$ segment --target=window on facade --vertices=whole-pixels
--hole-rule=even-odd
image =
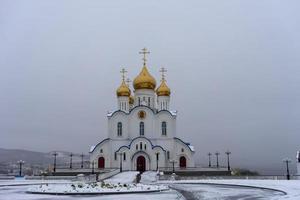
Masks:
[[[140,142],[140,150],[142,150],[142,142]]]
[[[100,149],[100,153],[103,153],[103,149]]]
[[[115,151],[114,155],[114,159],[117,160],[117,153]]]
[[[151,103],[150,99],[152,98],[148,97],[148,105],[150,108]]]
[[[144,136],[144,122],[140,122],[140,136]]]
[[[142,104],[141,103],[141,100],[139,96],[138,101],[138,105]]]
[[[146,151],[146,147],[147,147],[145,143],[144,148]]]
[[[124,152],[123,156],[123,160],[126,161],[126,153]]]
[[[162,122],[162,128],[161,126],[162,130],[162,135],[165,136],[167,135],[167,124],[164,120],[164,122]]]
[[[138,150],[138,144],[136,144],[136,150]]]
[[[184,149],[182,147],[181,152],[184,152]]]
[[[170,153],[171,152],[167,151],[167,159],[170,159]]]
[[[118,122],[117,127],[117,134],[118,136],[122,136],[122,123],[120,122]]]
[[[157,152],[156,155],[156,159],[158,162],[159,158],[159,152]]]

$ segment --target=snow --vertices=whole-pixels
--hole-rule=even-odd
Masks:
[[[36,193],[59,194],[78,194],[76,193],[84,194],[95,194],[100,193],[102,194],[121,193],[146,192],[152,192],[157,191],[168,190],[168,186],[156,185],[133,184],[119,184],[99,183],[101,182],[95,183],[90,183],[76,182],[78,183],[60,184],[46,184],[35,186],[30,187],[27,191],[32,193]]]
[[[34,194],[26,193],[25,191],[27,190],[28,186],[13,186],[15,187],[10,187],[0,188],[0,199],[3,200],[68,200],[72,199],[77,200],[114,200],[118,199],[127,200],[141,200],[139,199],[148,200],[166,200],[164,199],[172,200],[176,200],[174,199],[180,200],[180,199],[184,200],[184,199],[181,194],[173,190],[169,190],[161,192],[152,193],[148,193],[142,194],[143,193],[133,194],[128,194],[106,195],[100,195],[102,196],[97,195],[93,196],[89,195],[85,196],[80,195],[72,196],[51,195],[43,194]]]
[[[141,181],[139,182],[144,183],[152,183],[157,181],[157,172],[153,171],[147,171],[143,173],[141,177]]]
[[[90,147],[90,152],[93,152],[95,148],[94,144],[93,146]]]
[[[128,172],[123,172],[116,175],[110,178],[105,180],[105,183],[110,183],[114,184],[123,183],[133,183],[135,181],[137,173],[138,174],[140,173],[137,171],[126,171]]]
[[[287,193],[288,194],[283,196],[281,195],[275,195],[271,197],[268,197],[268,199],[273,200],[282,200],[280,199],[289,200],[299,200],[300,198],[300,181],[298,180],[220,180],[204,179],[202,180],[192,180],[172,181],[161,181],[161,183],[205,183],[224,184],[237,185],[246,186],[250,186],[268,188],[282,191]]]

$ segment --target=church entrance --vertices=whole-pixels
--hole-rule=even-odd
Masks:
[[[179,161],[180,167],[181,168],[186,168],[186,158],[183,156],[181,156]]]
[[[146,161],[144,156],[139,156],[137,159],[137,171],[144,172],[146,169]]]
[[[98,162],[98,168],[105,168],[105,161],[104,157],[99,157]]]

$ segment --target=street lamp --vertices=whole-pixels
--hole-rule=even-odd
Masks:
[[[56,172],[56,158],[58,154],[59,153],[55,152],[52,154],[54,157],[54,165],[53,172]]]
[[[231,153],[228,149],[225,153],[227,156],[227,163],[228,171],[232,170],[231,169],[230,165],[230,161],[229,157]]]
[[[70,157],[70,169],[72,169],[72,160],[73,154],[71,152]]]
[[[211,167],[211,155],[212,155],[209,151],[208,155],[209,159],[209,167]]]
[[[19,175],[21,178],[22,174],[22,166],[25,162],[26,161],[20,160],[17,162],[19,165]]]
[[[170,160],[170,161],[172,164],[172,172],[174,175],[175,171],[175,164],[177,161],[173,159],[174,160]]]
[[[157,152],[156,155],[156,171],[158,171],[158,166],[159,156],[159,152]]]
[[[83,168],[83,162],[84,154],[82,152],[81,157],[81,168]]]
[[[286,178],[287,176],[287,180],[290,180],[290,176],[289,167],[289,163],[291,163],[291,160],[289,158],[285,158],[283,161],[285,164],[286,162],[286,167],[287,173]]]
[[[217,167],[218,169],[219,167],[219,162],[218,157],[220,154],[218,151],[214,154],[216,155]]]
[[[120,172],[122,172],[122,157],[123,153],[121,152],[119,153],[120,157]]]
[[[92,174],[94,174],[94,161],[92,161]]]

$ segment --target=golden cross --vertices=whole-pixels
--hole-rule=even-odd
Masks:
[[[160,71],[162,74],[162,81],[165,81],[165,72],[167,72],[167,71],[163,66]]]
[[[128,77],[126,80],[127,85],[129,86],[131,81]]]
[[[122,74],[122,80],[125,81],[125,73],[126,73],[128,72],[124,69],[126,68],[121,68],[123,69],[119,72]]]
[[[145,48],[144,47],[140,53],[139,51],[139,54],[143,54],[143,58],[142,59],[144,63],[143,63],[145,67],[146,63],[147,60],[146,59],[146,54],[150,54],[150,52]]]

